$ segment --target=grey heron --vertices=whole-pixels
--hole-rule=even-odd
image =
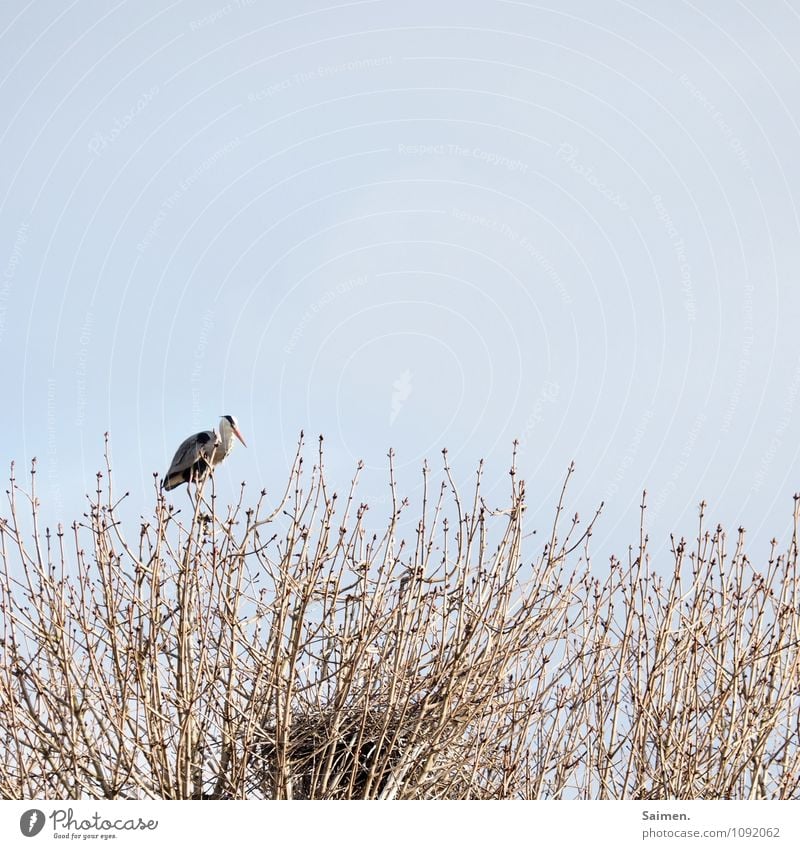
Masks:
[[[184,440],[178,448],[163,482],[163,489],[170,490],[182,484],[199,480],[226,458],[233,448],[233,435],[247,447],[240,432],[235,418],[227,414],[220,419],[219,431],[210,430],[197,433]]]

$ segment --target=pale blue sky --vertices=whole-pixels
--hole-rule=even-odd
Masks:
[[[608,503],[594,542],[598,555],[623,551],[635,538],[641,489],[649,489],[650,527],[658,548],[671,532],[694,534],[697,501],[708,499],[710,521],[748,527],[759,554],[773,534],[785,541],[798,477],[800,258],[797,195],[800,14],[787,2],[458,2],[271,3],[250,1],[103,3],[76,0],[53,17],[52,4],[4,2],[0,11],[1,215],[0,354],[3,365],[3,463],[40,458],[40,494],[52,516],[71,520],[102,461],[102,432],[111,431],[117,488],[130,490],[134,513],[148,511],[153,471],[163,472],[181,438],[235,414],[250,447],[238,447],[217,476],[223,496],[241,481],[275,492],[283,482],[299,430],[326,435],[330,476],[343,489],[358,457],[366,462],[364,496],[381,504],[387,448],[395,448],[402,489],[413,495],[423,457],[437,468],[445,445],[461,481],[485,457],[490,503],[503,501],[513,438],[517,437],[534,518],[549,516],[568,462],[578,463],[570,506],[588,516],[602,498]]]

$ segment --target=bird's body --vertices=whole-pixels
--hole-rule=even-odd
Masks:
[[[235,436],[246,446],[233,416],[223,416],[220,421],[219,431],[209,430],[192,435],[182,442],[176,452],[163,482],[163,489],[170,490],[182,484],[200,480],[231,453],[233,445],[233,436]]]

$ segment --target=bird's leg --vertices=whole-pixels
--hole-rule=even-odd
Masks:
[[[206,478],[206,472],[196,474],[198,475],[194,478],[195,486],[195,498],[193,502],[193,516],[192,523],[193,527],[198,523],[203,527],[205,526],[206,516],[202,509],[206,504],[203,494]]]
[[[201,521],[206,522],[210,519],[210,512],[201,512],[201,507],[206,511],[213,511],[213,508],[209,506],[205,496],[205,487],[211,477],[212,481],[212,502],[213,500],[213,477],[211,467],[209,464],[205,469],[198,473],[197,490],[197,495],[198,501],[196,515]]]
[[[195,515],[197,511],[197,506],[196,502],[197,496],[197,492],[195,492],[195,496],[193,498],[191,487],[193,481],[197,487],[197,480],[191,472],[187,484],[187,492],[190,502],[192,506],[192,514]]]
[[[207,507],[205,496],[205,489],[208,479],[208,469],[204,469],[202,472],[198,473],[198,479],[197,483],[198,491],[198,498],[203,507]]]
[[[209,473],[211,480],[211,517],[213,522],[215,515],[215,502],[216,498],[215,493],[215,481],[213,475],[209,469]]]
[[[203,502],[203,490],[205,479],[205,472],[198,469],[190,471],[190,479],[187,487],[192,505],[194,519],[196,520]],[[191,487],[192,482],[195,485],[194,498],[192,498]]]

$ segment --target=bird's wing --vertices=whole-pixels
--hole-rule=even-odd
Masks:
[[[169,478],[173,475],[189,469],[200,459],[207,459],[212,452],[217,437],[213,431],[205,431],[193,435],[184,440],[178,448],[165,478]]]

